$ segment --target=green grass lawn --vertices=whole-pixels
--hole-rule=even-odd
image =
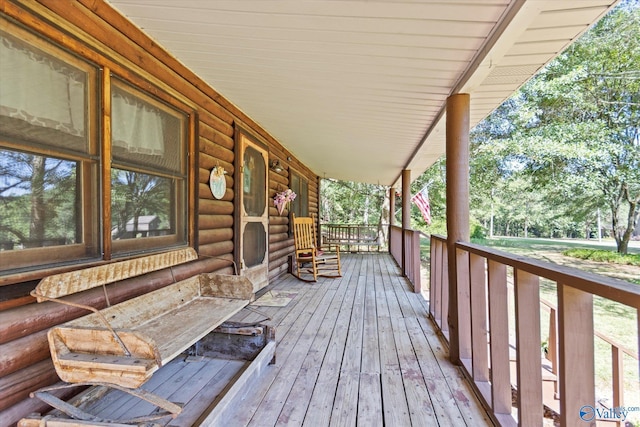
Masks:
[[[514,254],[570,266],[604,275],[619,278],[640,285],[640,261],[640,246],[635,242],[629,251],[632,255],[625,261],[615,251],[615,242],[611,241],[578,241],[530,238],[494,238],[473,242]],[[594,301],[594,324],[596,330],[637,353],[638,345],[638,322],[635,308],[595,296]],[[611,398],[611,346],[598,338],[594,338],[596,370],[597,397]],[[625,406],[640,406],[640,396],[638,366],[638,360],[625,355]],[[540,284],[540,297],[557,305],[556,283],[542,278]],[[548,337],[549,314],[544,309],[541,313],[541,322],[542,340],[546,341]],[[425,259],[429,256],[429,240],[424,238],[422,248]],[[589,260],[589,256],[584,255],[596,253],[597,261]],[[576,253],[580,258],[569,256]]]
[[[640,266],[640,254],[629,253],[625,254],[621,254],[610,250],[602,249],[574,248],[573,248],[562,251],[563,255],[579,259],[596,261],[597,262],[604,262],[614,264],[627,265]]]

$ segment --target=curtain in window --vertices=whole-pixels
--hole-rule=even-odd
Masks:
[[[85,105],[86,73],[53,58],[18,40],[0,33],[0,96],[0,115],[14,119],[9,122],[3,120],[3,127],[12,126],[16,128],[12,133],[16,134],[25,133],[24,122],[28,123],[29,128],[35,127],[53,129],[78,137],[85,137]]]
[[[112,144],[125,149],[127,152],[152,155],[163,155],[165,151],[163,124],[163,112],[145,102],[114,87],[112,94]]]

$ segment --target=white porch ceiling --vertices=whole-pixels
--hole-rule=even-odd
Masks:
[[[617,0],[176,0],[107,0],[171,54],[258,123],[319,176],[363,182],[393,185],[403,169],[411,169],[414,179],[445,153],[444,128],[446,98],[453,93],[471,93],[471,127],[479,122],[609,10]]]

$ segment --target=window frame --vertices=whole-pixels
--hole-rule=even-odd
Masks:
[[[292,215],[294,214],[298,217],[306,217],[310,216],[309,191],[309,181],[306,176],[295,169],[290,167],[289,170],[289,188],[296,193],[296,199],[292,203],[289,215],[289,235],[293,236],[293,226]],[[300,190],[304,184],[306,187],[306,191],[304,195],[307,199],[303,200],[303,194]],[[293,188],[294,175],[297,179],[299,184],[297,188]],[[305,214],[303,214],[302,210],[296,212],[297,208],[304,206]]]

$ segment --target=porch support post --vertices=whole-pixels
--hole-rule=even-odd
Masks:
[[[392,187],[389,190],[389,225],[391,226],[395,225],[395,189],[396,188]]]
[[[401,240],[402,244],[402,271],[406,276],[406,267],[407,263],[406,254],[405,235],[404,231],[411,228],[410,206],[411,200],[410,181],[411,183],[411,171],[404,169],[402,172],[402,232]]]
[[[410,189],[411,171],[406,169],[402,171],[402,229],[411,229],[410,212],[411,194]]]
[[[452,362],[457,364],[461,363],[461,357],[466,358],[465,344],[461,340],[465,341],[469,326],[460,321],[459,313],[468,316],[468,313],[461,312],[460,308],[469,305],[469,292],[468,285],[458,287],[458,263],[462,261],[456,254],[455,243],[460,241],[468,242],[470,238],[469,223],[469,114],[470,94],[454,94],[447,99],[446,116],[446,180],[447,234],[449,281],[449,312],[448,317],[450,344],[450,358]]]

